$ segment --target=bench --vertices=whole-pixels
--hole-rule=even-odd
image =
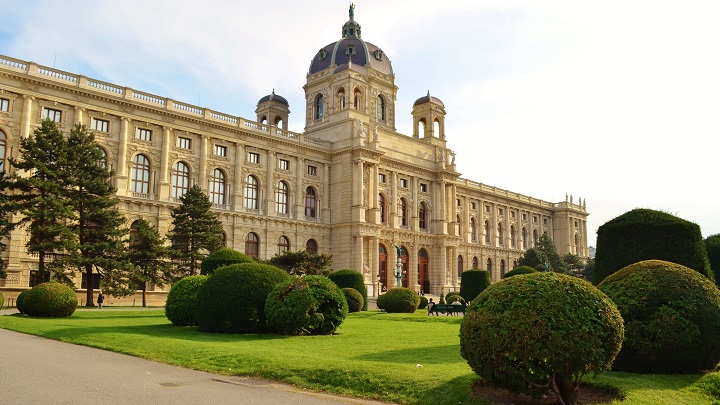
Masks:
[[[460,305],[444,304],[436,304],[428,307],[428,315],[433,315],[433,314],[437,316],[441,313],[445,313],[447,315],[451,315],[459,313],[465,314],[466,306],[465,304]]]

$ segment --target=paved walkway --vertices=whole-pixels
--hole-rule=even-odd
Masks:
[[[258,379],[218,375],[150,361],[130,356],[88,347],[76,345],[0,329],[0,403],[16,405],[55,404],[81,405],[130,404],[144,405],[181,404],[298,405],[381,405],[381,402],[360,400],[309,392],[286,385]],[[17,313],[15,309],[0,310],[1,315]]]

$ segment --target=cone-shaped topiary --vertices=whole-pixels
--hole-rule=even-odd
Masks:
[[[208,275],[214,272],[218,268],[233,264],[244,263],[252,263],[253,261],[250,257],[230,248],[225,247],[218,250],[207,256],[201,263],[200,275]]]
[[[597,233],[597,250],[593,275],[593,283],[598,284],[607,276],[629,265],[645,260],[663,260],[683,265],[699,272],[714,282],[713,274],[710,267],[700,229],[698,225],[664,212],[647,209],[634,209],[599,226]]]
[[[364,300],[362,308],[363,311],[367,310],[367,303],[368,299],[367,294],[367,289],[365,284],[363,275],[356,271],[349,269],[341,269],[330,274],[327,276],[341,288],[353,288],[359,292],[360,292]]]
[[[362,296],[358,291],[353,288],[343,288],[341,289],[345,296],[346,300],[348,304],[348,308],[349,312],[357,312],[361,311],[363,306],[364,300]]]
[[[414,313],[418,307],[420,302],[420,297],[416,292],[410,289],[402,287],[390,288],[386,293],[379,296],[377,302],[378,308],[382,309],[389,313]]]
[[[695,373],[714,369],[720,361],[720,290],[704,276],[684,266],[659,260],[649,260],[636,263],[626,267],[606,278],[598,287],[616,303],[625,321],[625,337],[621,351],[613,365],[614,370],[648,373]]]
[[[24,305],[25,299],[29,290],[23,290],[18,296],[16,300],[16,306],[19,312],[23,314],[27,313]]]
[[[705,245],[711,269],[715,277],[716,285],[720,286],[720,234],[716,234],[710,236],[705,239]]]
[[[23,305],[28,315],[38,317],[68,317],[72,315],[77,308],[78,300],[74,290],[63,284],[54,281],[50,281],[38,285],[29,290],[23,301]]]
[[[420,296],[420,302],[418,306],[418,309],[426,309],[428,305],[428,299],[424,296]]]
[[[199,289],[205,282],[208,276],[200,275],[184,277],[173,285],[167,297],[165,308],[166,317],[176,326],[192,326],[197,325],[197,293]]]
[[[537,270],[531,267],[527,266],[518,266],[503,276],[503,280],[517,275],[525,274],[529,274],[538,272]]]
[[[267,298],[265,306],[268,327],[284,335],[328,335],[333,333],[340,325],[348,314],[348,306],[345,296],[339,287],[325,276],[315,275],[308,275],[287,280],[276,285]]]
[[[468,301],[471,301],[491,284],[491,280],[490,273],[486,270],[473,269],[462,272],[461,284],[459,294]]]
[[[461,354],[481,379],[499,387],[529,394],[538,397],[546,394],[553,383],[557,390],[556,394],[566,404],[576,404],[580,377],[589,372],[599,373],[609,368],[620,349],[623,336],[623,323],[619,311],[610,299],[589,283],[574,277],[550,272],[540,272],[519,277],[513,277],[492,285],[472,301],[461,324],[460,335]]]
[[[264,309],[267,296],[278,283],[289,279],[290,275],[278,268],[270,265],[255,263],[242,263],[226,266],[216,270],[199,289],[197,295],[197,321],[199,330],[206,332],[227,333],[262,333],[267,331],[265,314]]]

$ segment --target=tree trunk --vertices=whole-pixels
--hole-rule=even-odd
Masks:
[[[94,293],[93,289],[94,283],[92,269],[91,265],[85,265],[86,283],[86,302],[85,307],[94,307],[94,300],[93,293]]]
[[[146,296],[147,282],[143,282],[142,293],[142,306],[143,308],[147,306],[146,303]]]
[[[579,395],[579,386],[575,386],[574,382],[571,375],[558,373],[555,376],[554,382],[558,390],[558,394],[560,398],[565,405],[575,405],[578,403]]]

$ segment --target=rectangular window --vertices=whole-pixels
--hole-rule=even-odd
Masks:
[[[62,115],[62,111],[48,108],[44,108],[44,118],[56,122],[60,122],[61,120]]]
[[[490,213],[490,207],[489,205],[485,205],[485,211],[486,213]]]
[[[514,218],[515,218],[515,211],[511,211],[511,217]]]
[[[522,215],[522,220],[525,221],[527,220],[527,216],[524,212]]]
[[[498,210],[498,214],[499,216],[503,216],[504,212],[502,208],[501,208],[499,209]]]
[[[537,223],[538,221],[538,220],[537,216],[533,216],[533,223]]]
[[[317,174],[317,168],[316,166],[308,165],[307,170],[308,175],[316,176]]]
[[[9,110],[9,100],[5,99],[0,99],[0,111],[4,112],[8,112]]]
[[[260,154],[255,152],[248,152],[248,156],[247,158],[248,162],[253,163],[259,164],[260,162]]]
[[[147,141],[152,141],[152,130],[142,128],[138,128],[136,138],[140,140]]]
[[[381,174],[383,173],[379,174],[379,181],[380,183],[384,183],[386,182],[386,178],[385,174]]]
[[[547,227],[548,222],[547,218],[544,218],[543,222],[545,226],[546,225]]]
[[[178,137],[176,146],[179,148],[186,149],[191,149],[191,140],[190,138],[182,137]]]
[[[575,221],[574,224],[574,225],[577,229],[578,226],[578,223],[579,222]]]
[[[428,190],[427,184],[425,183],[421,183],[420,186],[420,191],[423,192],[427,192]]]
[[[475,210],[476,208],[476,204],[475,202],[471,202],[471,206],[472,210]]]
[[[222,145],[214,145],[214,154],[215,156],[226,157],[227,155],[227,147]]]
[[[407,179],[400,179],[400,187],[405,188],[407,188],[408,187],[408,183]]]
[[[278,168],[282,170],[290,170],[289,160],[283,159],[279,159],[278,162]]]
[[[92,126],[93,130],[103,132],[109,132],[109,121],[100,119],[97,119],[93,118],[92,122]]]
[[[460,207],[461,205],[461,199],[457,199],[456,202],[457,206]]]

